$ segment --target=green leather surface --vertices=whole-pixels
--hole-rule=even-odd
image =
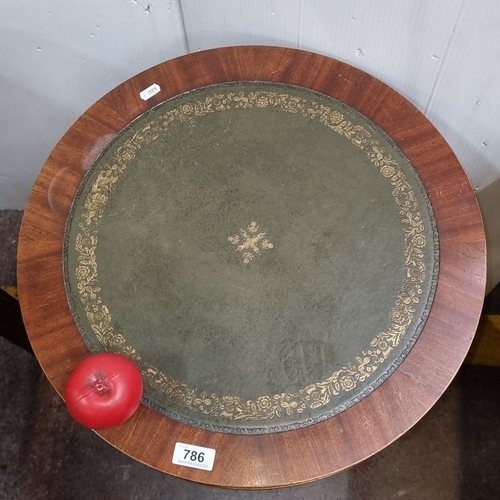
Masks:
[[[94,165],[82,185],[71,213],[66,235],[65,270],[68,298],[80,331],[91,349],[119,351],[135,360],[145,374],[145,401],[156,409],[188,423],[226,432],[272,432],[306,425],[335,414],[367,395],[399,364],[421,331],[432,299],[437,271],[437,237],[427,198],[411,165],[390,140],[357,112],[332,99],[304,89],[274,84],[247,83],[222,85],[194,91],[160,105],[125,129]]]

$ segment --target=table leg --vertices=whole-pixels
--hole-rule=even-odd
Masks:
[[[16,345],[32,353],[33,351],[26,332],[22,318],[20,306],[18,301],[0,288],[0,335]]]

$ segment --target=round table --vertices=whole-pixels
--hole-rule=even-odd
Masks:
[[[315,54],[291,49],[264,47],[232,47],[196,53],[163,63],[132,78],[108,93],[81,116],[60,141],[46,162],[37,180],[25,211],[19,243],[18,280],[21,305],[26,328],[35,353],[46,375],[60,395],[71,372],[90,353],[80,333],[67,300],[64,256],[66,224],[83,179],[98,157],[131,122],[163,102],[190,91],[228,82],[268,82],[304,88],[335,99],[356,111],[381,129],[404,154],[418,174],[431,206],[439,238],[439,265],[431,307],[424,326],[414,346],[386,380],[371,389],[369,394],[330,417],[304,427],[298,426],[284,432],[246,433],[221,432],[172,419],[143,404],[131,420],[119,427],[98,432],[103,439],[135,459],[164,472],[193,481],[216,486],[246,489],[264,489],[302,484],[337,473],[363,460],[384,448],[413,426],[433,405],[453,379],[471,344],[480,317],[485,287],[486,260],[484,231],[477,201],[468,179],[449,146],[424,115],[399,94],[368,74],[338,61]],[[173,464],[172,459],[176,442],[214,449],[216,454],[213,470],[209,471]],[[229,237],[229,244],[238,244],[243,234],[248,252],[242,254],[245,266],[258,254],[274,248],[270,241],[250,238],[258,229],[257,223],[249,220],[249,228]]]

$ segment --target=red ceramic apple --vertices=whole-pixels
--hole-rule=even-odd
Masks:
[[[137,367],[133,362],[121,355],[110,353],[101,353],[89,357],[80,364],[71,375],[66,384],[65,391],[65,397],[67,408],[74,419],[85,426],[94,429],[103,429],[120,425],[130,418],[136,411],[142,399],[143,387],[142,375]]]

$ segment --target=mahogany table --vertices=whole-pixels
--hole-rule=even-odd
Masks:
[[[133,458],[166,473],[205,484],[229,488],[262,489],[296,485],[333,475],[375,454],[411,428],[430,409],[452,380],[472,343],[484,299],[486,262],[484,229],[475,194],[455,155],[433,125],[407,100],[374,77],[339,61],[303,51],[266,47],[234,47],[196,53],[160,64],[134,77],[104,96],[80,117],[55,147],[36,181],[24,215],[18,252],[18,283],[23,316],[30,341],[43,370],[60,395],[71,371],[93,350],[117,350],[137,361],[152,392],[133,418],[118,428],[98,432],[103,439]],[[220,260],[234,271],[234,290],[246,279],[279,308],[283,299],[275,293],[293,289],[294,277],[290,270],[309,265],[300,279],[298,296],[315,303],[296,314],[296,301],[278,318],[254,297],[239,309],[254,307],[273,325],[267,339],[280,332],[285,340],[301,317],[323,326],[319,311],[329,312],[332,306],[318,296],[327,293],[330,273],[364,273],[360,291],[349,292],[345,279],[341,295],[350,297],[348,310],[359,320],[352,299],[384,277],[382,271],[372,280],[362,268],[364,239],[358,241],[346,268],[330,259],[327,252],[345,250],[345,237],[331,235],[359,222],[348,182],[365,183],[363,189],[385,189],[396,202],[387,204],[390,215],[403,220],[398,227],[406,242],[398,247],[395,236],[385,247],[376,247],[383,239],[377,231],[367,239],[380,271],[384,256],[392,249],[403,259],[382,290],[402,281],[387,329],[377,335],[354,364],[346,361],[327,381],[270,397],[227,398],[172,380],[184,373],[182,363],[170,362],[176,377],[166,376],[140,356],[111,325],[111,315],[137,286],[129,267],[114,266],[126,251],[111,241],[106,266],[99,245],[115,227],[119,244],[136,209],[129,192],[137,192],[136,203],[144,203],[141,180],[129,166],[129,191],[123,187],[125,206],[105,207],[128,161],[155,142],[165,162],[165,190],[169,196],[181,192],[155,223],[168,219],[168,227],[149,247],[164,246],[176,265],[165,264],[167,283],[180,283],[198,302],[175,313],[180,294],[167,291],[168,322],[195,332],[206,353],[212,346],[210,339],[202,344],[203,328],[189,316],[200,310],[217,325],[225,311],[210,315],[218,300],[234,305],[242,291],[219,296],[212,282],[190,277],[201,267],[222,278]],[[267,147],[259,152],[258,129],[241,121],[225,128],[242,132],[224,151],[229,163],[217,168],[218,148],[227,135],[212,143],[214,154],[197,153],[185,137],[197,129],[206,134],[244,109],[255,119],[262,108],[268,109]],[[348,166],[351,178],[333,177],[320,164],[329,155],[318,156],[304,172],[294,162],[315,139],[336,150],[340,140],[357,150],[339,158]],[[171,463],[176,442],[214,449],[217,455],[211,471]],[[210,209],[222,220],[220,242],[183,243],[185,227],[207,224]],[[288,133],[297,147],[288,157],[272,146],[271,136],[279,137],[284,117],[293,121]],[[89,275],[96,269],[93,254],[111,274],[106,289],[121,289],[119,299],[95,286]],[[253,187],[244,203],[236,200],[227,184],[222,200],[217,197],[226,175],[236,184],[243,179]],[[170,161],[157,136],[172,131],[183,152]],[[337,354],[312,331],[316,354],[326,366]],[[230,163],[262,162],[276,154],[281,165],[260,167],[258,175]],[[336,225],[328,233],[329,216],[323,209],[332,189],[338,201]],[[184,146],[208,166],[191,173],[183,162]],[[368,181],[352,158],[359,154],[378,169]],[[275,194],[260,198],[252,183],[264,178]],[[303,375],[293,364],[271,376],[270,392],[283,374]],[[383,196],[370,191],[370,216],[377,217]],[[293,212],[301,203],[315,209],[314,219],[304,218],[304,211]],[[327,216],[320,243],[313,223]],[[123,318],[138,316],[130,300],[123,309]],[[233,374],[225,382],[230,392],[240,385]],[[300,227],[301,239],[280,229]],[[294,246],[311,255],[300,261]],[[266,360],[254,375],[255,379],[266,371]],[[231,219],[236,209],[245,212],[241,219]],[[193,261],[192,269],[181,260],[187,254]],[[374,300],[383,299],[385,292],[375,289]],[[285,285],[270,282],[286,274]],[[302,359],[307,359],[307,345],[301,344]],[[309,365],[321,375],[320,361]],[[306,282],[310,272],[316,273],[313,284]],[[301,132],[313,126],[310,138]],[[414,314],[421,320],[410,328]],[[294,317],[280,330],[286,316]],[[420,203],[420,212],[407,208]],[[107,230],[98,234],[97,222]],[[99,160],[108,166],[98,171]],[[367,323],[377,320],[372,312]],[[233,336],[227,344],[241,341]],[[149,153],[142,153],[147,166]],[[260,213],[259,221],[249,214]],[[105,301],[114,301],[108,310]]]

